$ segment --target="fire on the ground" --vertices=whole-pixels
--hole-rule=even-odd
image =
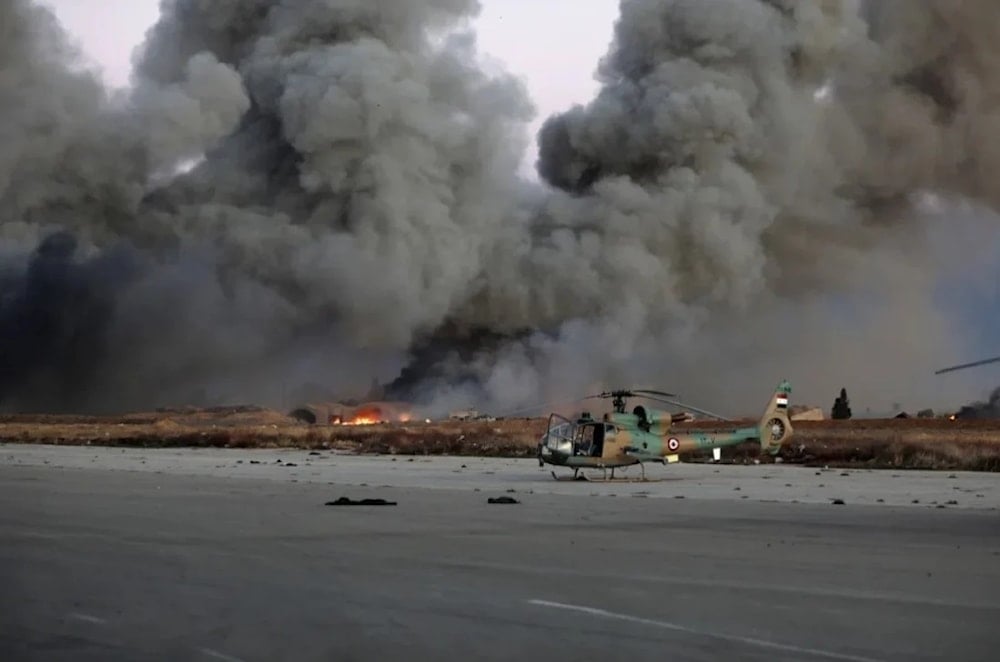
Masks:
[[[381,401],[379,402],[368,402],[356,405],[337,403],[317,403],[305,405],[297,408],[290,413],[293,418],[312,424],[324,424],[338,426],[358,426],[409,422],[414,419],[413,405],[402,402]]]

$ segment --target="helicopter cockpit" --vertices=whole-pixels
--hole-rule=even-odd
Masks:
[[[550,417],[549,424],[543,443],[543,449],[566,456],[579,456],[598,457],[602,456],[605,439],[609,433],[613,434],[613,426],[607,423],[593,419],[585,413],[574,422],[555,414]]]

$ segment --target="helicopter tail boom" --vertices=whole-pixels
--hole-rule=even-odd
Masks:
[[[761,451],[776,456],[782,446],[792,435],[792,426],[788,415],[789,399],[792,387],[786,379],[777,388],[771,398],[759,424],[759,442],[761,446]]]

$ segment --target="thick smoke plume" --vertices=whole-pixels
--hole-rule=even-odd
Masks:
[[[389,394],[422,400],[434,411],[465,403],[504,409],[575,397],[608,385],[661,386],[738,411],[758,407],[781,377],[822,401],[846,383],[857,400],[928,396],[917,385],[960,335],[928,294],[961,245],[942,250],[931,239],[953,220],[954,201],[976,206],[973,237],[981,241],[997,219],[1000,112],[1000,8],[989,0],[863,3],[846,0],[623,0],[613,42],[597,71],[602,87],[594,101],[548,119],[538,138],[540,185],[516,179],[532,105],[519,81],[479,69],[467,21],[479,11],[476,0],[225,0],[165,0],[161,18],[137,54],[133,86],[113,95],[74,65],[75,55],[50,14],[26,0],[0,5],[0,125],[6,149],[0,157],[0,342],[0,408],[121,409],[205,398],[278,403],[286,391],[311,381],[333,391],[366,388],[373,376],[392,382]]]
[[[978,401],[964,406],[957,412],[956,417],[960,419],[993,419],[1000,418],[1000,387],[992,391],[989,397],[986,401]]]

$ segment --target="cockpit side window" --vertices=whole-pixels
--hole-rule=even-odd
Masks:
[[[602,456],[605,440],[615,435],[618,429],[614,424],[597,421],[593,421],[582,424],[578,424],[575,428],[575,433],[573,437],[575,451],[576,455]]]

